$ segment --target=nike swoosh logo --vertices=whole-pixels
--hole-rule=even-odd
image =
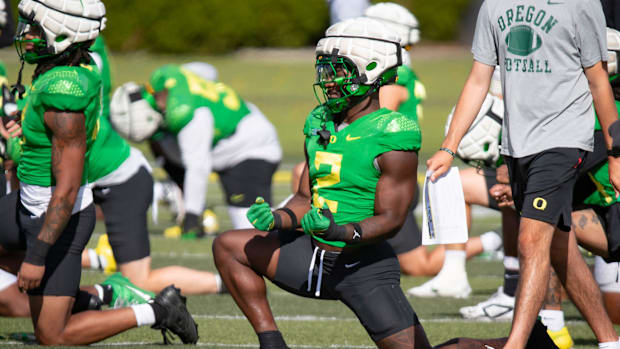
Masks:
[[[131,286],[127,285],[126,286],[127,288],[131,290],[145,300],[145,301],[149,301],[151,298],[151,296]]]
[[[361,261],[358,261],[358,262],[350,264],[345,264],[345,268],[349,269],[354,267],[358,265],[358,263],[359,265]]]
[[[564,4],[564,2],[559,2],[548,0],[547,3],[549,5],[557,5]]]
[[[485,348],[488,349],[494,349],[496,348],[486,345],[485,344]]]
[[[361,136],[355,137],[351,137],[351,135],[347,135],[346,137],[346,141],[351,141],[361,139]]]

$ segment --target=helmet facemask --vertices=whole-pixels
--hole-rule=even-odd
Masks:
[[[15,45],[19,59],[30,64],[35,64],[49,57],[55,56],[48,48],[47,42],[43,28],[33,20],[26,17],[20,13],[18,23],[15,39]],[[28,51],[25,47],[30,44],[34,45],[34,49]],[[28,39],[25,37],[30,34],[35,38]]]
[[[373,86],[363,85],[356,67],[351,61],[344,57],[325,55],[321,55],[317,57],[316,66],[316,80],[314,86],[315,95],[319,103],[326,105],[332,113],[339,113],[347,109],[356,104],[363,99],[358,97],[364,97],[368,95]]]

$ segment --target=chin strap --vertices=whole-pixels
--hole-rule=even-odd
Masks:
[[[17,93],[19,98],[22,99],[25,92],[25,88],[22,83],[22,75],[25,63],[24,58],[20,59],[21,63],[20,70],[19,68],[18,76],[17,80],[15,84],[11,86],[11,94],[14,95]]]

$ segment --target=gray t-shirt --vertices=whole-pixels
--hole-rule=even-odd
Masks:
[[[605,20],[599,0],[486,0],[482,5],[478,16],[472,49],[474,60],[489,65],[500,65],[505,106],[501,154],[516,157],[523,157],[556,147],[569,147],[592,151],[593,145],[594,116],[593,102],[586,77],[583,69],[607,59],[607,50]]]

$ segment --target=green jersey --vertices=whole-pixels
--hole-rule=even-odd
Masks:
[[[419,118],[422,118],[422,106],[421,104],[426,97],[426,92],[424,86],[420,81],[415,73],[409,66],[402,65],[397,68],[397,79],[396,84],[403,86],[408,90],[409,98],[399,106],[398,112],[412,118],[417,122]]]
[[[240,120],[250,112],[245,102],[228,86],[218,82],[206,80],[189,70],[177,65],[165,65],[151,74],[151,86],[155,91],[168,90],[168,96],[164,118],[165,130],[177,135],[192,119],[195,110],[202,107],[208,107],[214,117],[213,147],[221,140],[228,137],[234,133]]]
[[[99,68],[101,75],[103,91],[103,114],[107,119],[109,116],[109,110],[111,87],[111,77],[109,60],[108,55],[108,50],[104,39],[102,35],[99,35],[93,44],[89,49],[98,56],[98,59],[95,59],[96,63]]]
[[[98,136],[93,143],[88,160],[88,182],[92,183],[116,170],[130,155],[130,146],[111,126],[109,119],[109,110],[110,76],[109,63],[103,39],[100,35],[91,48],[92,51],[97,52],[101,60],[101,67],[91,65],[101,76],[103,92],[102,105],[102,111],[97,121]]]
[[[83,65],[79,67],[59,66],[52,69],[37,77],[31,86],[26,104],[22,112],[22,152],[18,169],[18,178],[23,182],[28,184],[48,187],[56,185],[52,172],[51,158],[52,134],[44,120],[44,114],[46,110],[55,109],[65,111],[84,112],[87,145],[86,160],[88,158],[92,144],[97,135],[98,130],[96,126],[98,118],[101,112],[101,80],[99,74],[92,67]],[[85,163],[81,184],[86,183],[88,173],[87,160]]]
[[[610,182],[609,175],[609,169],[607,161],[597,166],[586,174],[589,176],[596,188],[596,191],[594,192],[585,199],[583,203],[588,205],[592,205],[606,207],[611,205],[619,201],[615,196],[615,192],[613,187]],[[595,130],[602,130],[596,117]],[[620,102],[616,100],[616,106],[620,116]]]
[[[308,117],[304,127],[305,141],[311,185],[313,205],[320,208],[327,204],[337,224],[343,224],[361,221],[374,215],[376,185],[381,174],[374,164],[375,158],[383,153],[394,150],[407,151],[419,151],[421,143],[421,133],[417,122],[411,118],[384,108],[361,117],[340,131],[336,131],[334,123],[326,108],[319,105]],[[321,144],[318,132],[324,125],[332,135],[326,145]],[[344,247],[346,243],[338,241],[326,241],[313,235],[316,240],[335,246]]]

